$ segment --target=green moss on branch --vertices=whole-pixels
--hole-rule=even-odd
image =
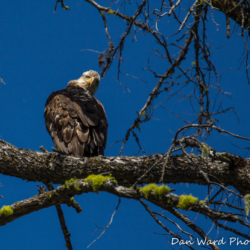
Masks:
[[[184,209],[184,210],[188,210],[191,206],[195,205],[195,204],[198,199],[199,198],[194,197],[190,194],[191,195],[181,195],[178,203],[177,208]]]
[[[97,192],[98,192],[100,188],[103,184],[104,182],[108,180],[112,180],[113,182],[117,183],[117,182],[114,177],[113,178],[111,174],[108,176],[96,175],[92,174],[90,175],[85,179],[83,180],[86,181],[84,182],[91,183],[92,186],[94,191]]]
[[[0,218],[1,216],[6,217],[13,214],[14,212],[12,208],[12,206],[3,206],[0,211]]]
[[[161,196],[166,193],[169,193],[170,192],[170,188],[168,186],[164,185],[159,186],[155,184],[152,183],[143,187],[139,188],[142,193],[143,191],[143,195],[144,194],[146,199],[148,199],[148,196],[150,192],[154,192],[154,195],[158,196],[160,200],[161,199],[163,198]]]
[[[69,180],[65,181],[65,187],[68,188],[70,188],[68,187],[76,181],[80,179],[75,178],[72,178]],[[80,191],[81,190],[80,185],[81,184],[78,183],[74,184],[74,186],[75,190]]]

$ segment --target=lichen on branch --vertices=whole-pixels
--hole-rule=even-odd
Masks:
[[[9,216],[13,214],[13,210],[11,206],[3,206],[0,211],[0,217],[5,217]]]

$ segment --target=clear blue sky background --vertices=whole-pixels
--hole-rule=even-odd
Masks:
[[[41,145],[50,151],[53,143],[45,128],[43,114],[45,102],[51,92],[64,88],[69,80],[79,78],[83,72],[92,69],[100,72],[97,61],[98,54],[84,50],[89,49],[101,51],[107,48],[108,41],[104,31],[103,23],[98,11],[83,0],[65,1],[72,10],[66,11],[59,6],[56,12],[53,16],[54,1],[24,1],[10,0],[1,2],[0,15],[0,29],[1,33],[0,46],[0,76],[7,84],[0,83],[0,108],[1,112],[0,135],[2,139],[20,148],[38,150]],[[157,81],[150,72],[141,70],[147,67],[147,59],[149,54],[156,46],[153,39],[137,34],[137,42],[132,43],[132,36],[126,41],[123,59],[122,72],[134,75],[147,81],[147,83],[129,77],[121,76],[121,82],[129,88],[130,92],[126,91],[116,80],[117,74],[116,64],[113,65],[101,83],[96,96],[103,104],[107,113],[109,124],[108,146],[118,140],[123,139],[127,130],[136,118],[137,112],[141,109]],[[231,93],[230,98],[225,96],[223,104],[225,108],[233,106],[240,119],[240,125],[233,112],[218,117],[222,128],[246,137],[250,137],[249,126],[250,109],[249,98],[249,88],[244,71],[244,65],[238,70],[244,47],[239,31],[235,31],[231,39],[226,38],[225,17],[215,12],[214,17],[219,26],[214,25],[209,14],[208,35],[208,42],[214,46],[213,59],[219,75],[230,67],[230,71],[224,74],[220,83],[223,90]],[[168,249],[171,236],[158,235],[166,233],[151,217],[138,201],[123,199],[120,207],[114,218],[112,225],[100,239],[92,245],[89,249]],[[0,228],[0,239],[1,249],[15,250],[20,249],[66,249],[55,207],[51,207],[25,216]],[[85,249],[100,234],[101,230],[92,235],[96,224],[100,227],[106,226],[118,202],[118,197],[105,193],[85,194],[75,198],[83,208],[83,213],[77,214],[73,209],[63,205],[64,211],[74,250]],[[141,125],[142,132],[137,131],[141,144],[148,153],[165,153],[170,146],[173,135],[184,123],[159,106],[154,113],[154,120]],[[4,185],[0,190],[0,194],[4,196],[0,201],[0,206],[8,205],[38,194],[36,185],[41,183],[26,182],[17,178],[0,175],[0,183]],[[246,152],[230,145],[229,141],[243,147],[249,146],[249,142],[241,141],[215,132],[207,142],[218,151],[226,150],[244,157]],[[169,184],[170,188],[176,188],[175,194],[192,194],[202,200],[206,197],[206,188],[196,185],[178,184],[180,185]],[[163,106],[178,114],[192,112],[188,101],[174,98],[165,102]],[[117,43],[127,23],[109,15],[108,19],[109,29],[113,41]],[[179,27],[173,19],[169,18],[158,27],[164,34],[169,35],[175,32]],[[161,75],[169,65],[152,54],[150,61],[151,67]],[[213,224],[199,215],[189,212],[187,216],[203,227],[206,233],[210,230]],[[218,232],[214,226],[208,237],[219,239],[223,236],[226,242],[233,235],[220,229]],[[138,153],[138,148],[132,137],[125,147],[123,155],[132,155]],[[121,147],[119,143],[106,150],[106,156],[117,156]],[[191,67],[191,63],[194,59],[194,53],[191,51],[185,67]],[[155,105],[166,99],[170,93],[164,93],[155,101]],[[177,231],[169,222],[163,221],[170,230]],[[160,211],[162,210],[150,204],[151,210]],[[220,249],[236,248],[227,244]],[[109,1],[100,1],[104,6],[108,6]],[[176,218],[166,213],[170,218],[179,222]],[[236,249],[247,249],[246,245]],[[184,230],[189,229],[180,223]],[[187,119],[192,120],[189,116],[183,115]],[[181,95],[188,94],[184,90]],[[133,9],[127,13],[134,13]]]

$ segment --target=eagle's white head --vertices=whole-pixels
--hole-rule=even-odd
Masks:
[[[71,80],[68,84],[68,86],[77,86],[85,89],[89,91],[92,96],[95,94],[98,88],[100,82],[100,78],[99,74],[95,71],[91,70],[84,72],[80,78],[76,80]]]

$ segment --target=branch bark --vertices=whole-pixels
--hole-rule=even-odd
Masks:
[[[13,176],[30,181],[39,181],[45,183],[52,182],[56,184],[63,184],[71,178],[77,178],[82,179],[91,174],[111,174],[118,181],[119,185],[130,187],[138,180],[137,184],[154,183],[158,183],[161,177],[162,172],[162,168],[165,163],[165,156],[157,154],[149,156],[138,157],[134,156],[108,157],[101,156],[90,158],[80,158],[63,155],[55,153],[43,153],[35,151],[20,149],[0,139],[0,173],[9,176]],[[186,155],[182,154],[169,157],[168,163],[165,168],[164,183],[191,183],[204,185],[208,184],[206,179],[202,173],[206,173],[210,181],[225,186],[232,186],[236,189],[243,195],[250,193],[250,180],[249,176],[250,166],[250,159],[243,160],[246,165],[241,164],[235,165],[229,164],[220,160],[208,158],[204,159],[199,155],[192,154]],[[140,179],[140,178],[157,160],[158,162],[151,171]]]
[[[250,24],[249,19],[250,21],[250,6],[248,1],[229,1],[225,0],[221,1],[216,0],[212,0],[211,2],[212,8],[214,7],[218,10],[222,12],[227,16],[225,17],[229,16],[231,18],[244,29],[249,30]]]
[[[28,199],[15,203],[11,205],[11,209],[13,210],[13,214],[6,216],[0,216],[0,227],[20,217],[38,210],[63,203],[67,203],[67,202],[72,196],[90,192],[95,192],[93,186],[89,182],[85,182],[82,178],[68,183],[64,185],[60,186],[54,190],[47,192],[42,193]],[[138,200],[142,198],[146,199],[152,203],[164,209],[170,209],[177,206],[181,197],[172,193],[167,193],[160,196],[156,194],[155,195],[153,190],[146,195],[141,191],[117,185],[116,183],[111,180],[107,180],[100,187],[98,191],[105,191],[121,197]],[[194,205],[190,205],[189,210],[203,214],[208,217],[212,220],[226,220],[231,222],[235,222],[239,221],[240,223],[245,224],[240,218],[229,213],[215,211],[204,204],[200,204],[198,200]]]

